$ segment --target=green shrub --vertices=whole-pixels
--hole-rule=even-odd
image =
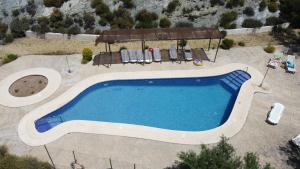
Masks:
[[[84,23],[84,28],[87,29],[93,29],[95,24],[95,18],[92,14],[88,13],[84,13],[83,17]]]
[[[175,27],[179,27],[177,28],[184,27],[194,27],[193,23],[189,22],[179,21],[181,22],[177,22],[175,25]]]
[[[243,10],[243,14],[247,15],[248,16],[254,16],[255,13],[252,7],[247,7]]]
[[[247,28],[258,28],[263,26],[262,22],[258,20],[254,19],[245,19],[242,24],[242,27]]]
[[[260,12],[265,10],[267,6],[267,0],[261,0],[261,2],[259,4],[259,10]]]
[[[175,165],[174,165],[168,169],[274,169],[270,164],[266,164],[261,166],[259,162],[259,159],[255,153],[248,152],[244,158],[241,157],[236,154],[236,151],[233,146],[228,143],[228,139],[224,138],[215,146],[210,148],[209,149],[206,145],[202,145],[199,153],[192,151],[178,153],[179,161],[176,160]]]
[[[171,14],[172,13],[176,10],[177,7],[181,5],[180,1],[178,0],[173,0],[168,4],[167,8],[167,12]]]
[[[67,30],[67,34],[70,35],[76,35],[81,33],[81,30],[79,26],[76,25],[71,27]]]
[[[234,40],[230,39],[224,39],[222,42],[221,46],[219,46],[223,49],[227,50],[233,47],[234,43]]]
[[[273,13],[278,11],[279,7],[278,8],[278,3],[275,1],[270,1],[268,5],[268,9],[270,12],[274,12]]]
[[[4,64],[9,63],[17,59],[18,57],[18,55],[14,54],[7,54],[3,60],[2,63]]]
[[[239,44],[237,45],[241,46],[245,46],[245,43],[241,41],[237,43]]]
[[[43,0],[45,6],[48,7],[53,7],[60,8],[62,6],[65,1],[68,1],[66,0]]]
[[[82,57],[83,55],[81,63],[84,64],[85,64],[92,60],[92,56],[93,54],[92,50],[88,48],[84,48],[82,52]]]
[[[16,17],[20,15],[20,10],[18,9],[16,9],[12,11],[12,16]]]
[[[0,21],[0,40],[4,38],[6,33],[8,29],[8,28],[7,24],[3,23]]]
[[[224,5],[224,1],[220,0],[210,0],[211,7],[214,7],[216,5]]]
[[[284,23],[284,20],[282,18],[276,17],[270,17],[266,19],[266,21],[265,25],[268,26],[278,25]]]
[[[185,47],[187,44],[187,40],[183,39],[179,41],[178,44],[181,48]]]
[[[226,29],[233,28],[232,23],[232,22],[236,20],[238,16],[238,13],[235,11],[229,11],[231,12],[227,12],[222,14],[220,19],[219,21],[219,25],[224,28]]]
[[[106,14],[110,13],[110,10],[108,6],[104,3],[102,3],[98,4],[95,8],[95,11],[97,15],[102,16],[106,15]]]
[[[169,28],[171,26],[171,22],[168,18],[164,17],[165,18],[161,18],[159,22],[159,26],[162,28]]]
[[[5,44],[12,43],[14,40],[14,38],[12,34],[6,34],[4,38],[4,42]]]
[[[131,0],[121,0],[123,3],[123,7],[129,9],[131,9],[135,7],[135,5],[133,1]]]
[[[112,27],[112,29],[118,29],[116,28],[123,29],[130,29],[135,25],[134,20],[131,16],[130,12],[124,8],[123,7],[119,7],[118,9],[113,12],[113,18],[111,23]],[[106,21],[108,22],[107,19]]]
[[[274,53],[275,51],[275,47],[269,44],[268,46],[264,48],[264,51],[268,53]]]
[[[28,30],[29,30],[30,26],[30,20],[25,17],[21,18],[22,19],[17,18],[13,19],[11,23],[10,22],[10,27],[12,35],[16,38],[23,37],[25,37],[25,31]]]
[[[58,9],[54,8],[56,9],[53,9],[53,11],[50,16],[50,20],[53,24],[55,22],[62,21],[64,16],[62,12]]]
[[[28,14],[29,14],[33,17],[36,13],[36,8],[37,8],[35,4],[34,0],[29,0],[26,6],[25,7],[26,10]]]
[[[158,19],[158,15],[156,13],[147,11],[148,10],[145,9],[141,10],[137,13],[135,17],[138,22],[136,25],[136,28],[150,28],[157,27],[157,25],[156,20]]]
[[[45,33],[50,31],[49,26],[48,28],[49,20],[47,17],[43,16],[38,18],[37,19],[38,25],[35,26],[35,30],[32,30],[40,34],[45,34]]]
[[[243,7],[244,5],[245,0],[228,0],[226,4],[226,8],[230,8],[239,7],[237,6]]]
[[[94,8],[98,5],[103,3],[103,1],[101,0],[92,0],[91,3],[91,7]]]
[[[280,17],[287,21],[291,23],[291,27],[294,28],[300,28],[300,24],[299,20],[300,16],[300,0],[280,0]]]

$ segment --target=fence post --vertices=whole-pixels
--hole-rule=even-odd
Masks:
[[[110,165],[110,169],[114,169],[112,167],[112,162],[110,157],[109,159]]]
[[[56,169],[56,167],[52,159],[52,157],[51,157],[49,152],[45,144],[44,147],[51,162],[54,169]]]

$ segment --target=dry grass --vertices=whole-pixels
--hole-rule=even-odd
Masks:
[[[81,53],[82,49],[86,47],[92,49],[94,53],[98,53],[105,50],[104,44],[100,44],[96,47],[93,42],[88,42],[72,40],[50,39],[25,38],[21,38],[14,41],[13,43],[0,47],[0,57],[3,58],[7,53],[13,53],[21,56],[24,55],[38,54],[59,55],[66,54]],[[264,33],[265,34],[259,34],[237,35],[230,35],[226,37],[232,39],[237,43],[241,41],[245,42],[246,46],[267,46],[268,44],[277,45],[276,41],[268,34]],[[158,47],[162,49],[168,49],[171,44],[176,44],[176,41],[150,41],[145,44],[150,47]],[[113,51],[118,51],[121,46],[134,49],[141,48],[141,42],[131,42],[130,43],[126,43],[114,44],[110,46]],[[196,47],[198,48],[200,47],[207,48],[209,40],[193,40],[189,41],[189,45],[194,48]],[[214,48],[217,46],[218,40],[212,40],[211,46]]]

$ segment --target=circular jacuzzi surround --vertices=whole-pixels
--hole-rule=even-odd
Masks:
[[[27,69],[10,75],[4,79],[0,83],[0,104],[4,106],[11,107],[20,107],[33,104],[41,101],[45,99],[51,95],[57,90],[60,85],[61,81],[61,75],[55,70],[47,68],[33,68]],[[29,91],[21,91],[20,86],[24,83],[28,83],[28,80],[31,80],[31,83],[39,83],[34,86],[29,84],[25,84],[24,89]]]
[[[40,92],[44,89],[45,89],[48,83],[48,79],[44,76],[40,75],[30,75],[21,78],[12,83],[9,89],[10,94],[16,97],[26,97],[34,95]]]

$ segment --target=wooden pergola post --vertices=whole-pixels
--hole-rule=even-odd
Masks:
[[[216,59],[220,45],[221,41],[221,39],[220,37],[217,48],[214,59],[214,62],[216,62]]]
[[[212,39],[210,37],[209,41],[208,52],[210,50],[211,42]]]
[[[108,44],[109,53],[111,58],[110,67],[112,63],[111,64],[112,60],[112,53],[110,43],[108,43]]]

